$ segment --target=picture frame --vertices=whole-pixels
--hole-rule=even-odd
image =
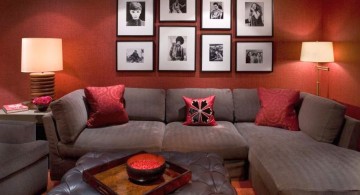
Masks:
[[[201,9],[202,9],[201,18],[201,29],[214,29],[225,30],[229,30],[231,29],[232,9],[232,0],[202,0]]]
[[[236,0],[236,8],[237,12],[236,17],[237,21],[236,22],[236,36],[243,36],[247,37],[251,36],[272,37],[273,35],[273,0],[259,0],[255,1],[243,0]]]
[[[179,27],[171,26],[159,26],[159,41],[158,45],[159,49],[159,65],[158,67],[159,71],[195,71],[195,64],[196,58],[195,54],[196,50],[196,26],[177,26]]]
[[[175,21],[186,22],[195,22],[196,20],[196,0],[160,0],[159,5],[159,18],[160,22],[171,22]]]
[[[236,71],[239,72],[247,72],[251,71],[262,72],[272,72],[273,68],[273,42],[237,42],[236,45],[236,57],[237,55],[236,64]]]
[[[201,37],[201,44],[202,42],[201,51],[201,71],[205,72],[209,71],[210,72],[231,72],[231,63],[232,43],[231,34],[203,34]]]
[[[154,71],[154,57],[153,59],[154,51],[154,41],[116,41],[116,71]]]
[[[117,36],[154,36],[154,0],[117,0]]]

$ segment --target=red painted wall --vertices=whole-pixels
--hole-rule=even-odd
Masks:
[[[324,12],[323,25],[323,39],[334,41],[335,63],[330,64],[329,81],[329,97],[340,101],[349,104],[348,109],[348,114],[360,119],[360,57],[359,53],[360,49],[360,14],[359,9],[360,5],[360,1],[356,0],[348,0],[340,2],[336,0],[328,0],[324,5],[323,10],[327,10]]]
[[[66,0],[58,1],[36,0],[29,1],[11,0],[1,0],[0,5],[0,53],[0,105],[19,102],[28,99],[29,93],[29,78],[28,74],[20,72],[21,38],[26,37],[59,37],[63,39],[64,70],[56,73],[56,88],[57,98],[73,90],[91,85],[101,86],[122,83],[131,87],[161,88],[196,87],[234,88],[274,87],[293,88],[308,92],[315,93],[315,86],[316,74],[313,64],[300,62],[299,58],[302,41],[322,40],[326,26],[320,13],[325,13],[325,17],[331,16],[327,9],[331,9],[338,5],[335,0],[331,1],[333,5],[324,9],[323,0],[304,0],[300,1],[286,0],[274,0],[274,36],[269,38],[241,38],[235,37],[235,17],[231,31],[208,31],[200,30],[200,1],[197,1],[197,22],[180,25],[197,25],[197,40],[200,41],[200,35],[204,33],[233,33],[232,73],[200,73],[200,44],[197,44],[196,72],[116,72],[115,63],[116,63],[115,48],[116,40],[155,40],[155,62],[157,66],[157,37],[133,38],[122,38],[116,36],[116,0]],[[274,64],[272,73],[235,73],[235,47],[236,41],[274,41]],[[324,94],[340,101],[360,106],[359,94],[353,94],[354,91],[359,89],[359,80],[355,78],[343,77],[343,75],[353,75],[354,61],[345,66],[340,64],[331,65],[332,71],[321,80],[325,79]],[[159,23],[158,12],[158,1],[155,1],[156,23],[156,35],[159,25],[177,25],[172,23]],[[233,0],[233,16],[236,16],[235,5],[235,0]],[[341,66],[343,73],[336,71],[336,66]],[[337,47],[337,56],[341,54],[338,48],[343,47],[338,43]],[[339,93],[335,92],[339,87],[343,92]],[[326,79],[331,82],[327,88]],[[347,60],[347,55],[342,57]],[[356,4],[356,0],[351,1]],[[351,26],[346,29],[351,30]]]

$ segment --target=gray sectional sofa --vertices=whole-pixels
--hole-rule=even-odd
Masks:
[[[145,150],[151,152],[162,151],[199,152],[215,152],[224,158],[225,166],[228,170],[231,177],[239,177],[246,178],[250,169],[250,177],[254,187],[258,194],[360,194],[360,153],[349,149],[355,149],[357,140],[360,135],[360,122],[344,115],[345,107],[331,100],[305,93],[301,93],[301,101],[298,106],[299,120],[301,131],[294,132],[272,127],[257,126],[253,123],[260,106],[256,89],[199,89],[192,88],[182,89],[156,89],[126,88],[125,93],[126,110],[131,120],[126,124],[97,128],[86,128],[88,113],[84,92],[82,89],[74,91],[53,102],[51,106],[52,112],[45,115],[43,119],[50,150],[50,167],[52,179],[60,179],[65,172],[74,166],[77,159],[88,152],[108,152]],[[212,95],[216,95],[214,109],[217,126],[185,126],[181,124],[185,119],[185,105],[181,96],[196,98],[206,97]]]
[[[47,141],[40,140],[36,140],[36,124],[32,122],[22,121],[14,121],[4,120],[0,122],[0,193],[3,194],[15,195],[38,194],[45,192],[47,187],[48,165],[48,153],[49,149]]]

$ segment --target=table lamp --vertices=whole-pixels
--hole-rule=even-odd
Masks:
[[[53,99],[55,95],[54,89],[55,87],[55,73],[52,71],[58,71],[63,69],[62,43],[62,39],[56,38],[22,38],[21,68],[21,72],[30,73],[31,86],[31,99],[42,96],[51,96]]]
[[[316,94],[319,95],[320,91],[319,71],[321,70],[326,71],[330,71],[329,67],[319,65],[319,63],[332,62],[334,62],[333,43],[331,42],[303,42],[302,44],[300,61],[309,62],[313,62],[317,63],[316,65],[317,75],[316,90]]]

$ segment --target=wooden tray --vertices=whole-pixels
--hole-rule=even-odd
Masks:
[[[83,180],[98,191],[99,193],[109,195],[123,194],[127,194],[131,195],[143,194],[150,195],[167,194],[188,183],[191,179],[191,171],[184,168],[173,163],[166,161],[166,169],[164,174],[162,178],[153,182],[145,184],[136,184],[128,180],[128,176],[126,170],[126,162],[131,156],[145,152],[141,152],[111,161],[107,163],[99,165],[84,171],[83,174]]]

